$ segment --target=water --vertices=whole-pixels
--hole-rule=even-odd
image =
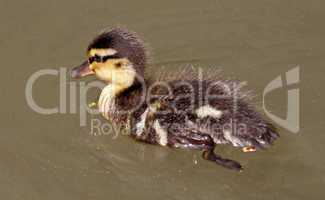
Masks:
[[[190,199],[324,199],[325,167],[323,142],[325,127],[323,120],[324,102],[323,90],[325,54],[324,48],[325,30],[323,23],[325,15],[323,1],[280,1],[254,0],[247,2],[236,0],[194,1],[116,1],[88,1],[70,2],[58,0],[52,2],[38,1],[17,1],[1,0],[0,20],[2,25],[0,35],[0,50],[2,57],[1,95],[0,174],[0,190],[2,199]],[[112,135],[92,136],[88,117],[87,127],[79,127],[79,114],[64,114],[42,115],[35,112],[27,105],[24,92],[27,79],[38,70],[48,68],[71,67],[82,61],[88,41],[99,31],[108,26],[122,24],[139,33],[150,46],[152,57],[151,66],[165,66],[166,70],[174,70],[173,66],[192,63],[205,69],[214,68],[222,69],[225,76],[247,81],[249,89],[253,89],[257,96],[254,103],[261,108],[261,95],[265,86],[273,79],[299,64],[301,73],[300,92],[301,131],[297,135],[280,128],[281,137],[270,150],[246,155],[230,147],[219,147],[218,152],[222,155],[240,161],[246,169],[241,173],[234,172],[202,160],[199,152],[176,150],[138,143],[123,135],[112,140]],[[58,76],[41,77],[34,85],[33,96],[39,105],[49,108],[59,104]],[[268,109],[279,116],[286,117],[286,91],[278,91],[269,95],[267,102]],[[89,101],[97,97],[89,96]]]

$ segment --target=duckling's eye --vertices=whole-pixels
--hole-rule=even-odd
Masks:
[[[103,56],[102,59],[103,62],[105,62],[111,57],[109,56]]]
[[[90,57],[88,58],[89,64],[92,64],[95,60],[95,58],[94,57]]]
[[[102,61],[102,57],[96,54],[94,57],[95,61],[99,63],[103,62]]]
[[[117,62],[116,64],[115,62],[115,67],[118,68],[122,67],[122,63],[121,62]]]

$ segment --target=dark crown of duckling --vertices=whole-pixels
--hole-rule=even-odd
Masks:
[[[137,37],[136,33],[127,30],[123,28],[116,28],[111,30],[103,32],[92,41],[89,45],[87,49],[88,52],[94,49],[112,49],[116,50],[116,54],[115,54],[110,58],[127,58],[133,63],[135,68],[140,74],[144,74],[144,67],[146,64],[147,57],[147,53],[145,49],[142,41]]]
[[[223,158],[214,152],[215,147],[220,144],[230,144],[236,147],[240,147],[245,153],[269,147],[278,136],[274,127],[268,122],[249,104],[245,94],[240,91],[240,86],[234,81],[217,78],[208,79],[190,78],[171,80],[161,84],[149,81],[144,77],[144,68],[146,64],[146,51],[141,41],[136,34],[125,29],[117,28],[101,34],[94,39],[87,48],[88,59],[80,66],[73,69],[72,76],[77,78],[93,74],[108,84],[102,91],[98,103],[98,107],[103,116],[116,123],[129,125],[131,129],[131,136],[138,140],[149,143],[178,148],[203,150],[202,157],[230,169],[241,170],[242,166],[238,162]],[[143,78],[141,83],[138,77]]]

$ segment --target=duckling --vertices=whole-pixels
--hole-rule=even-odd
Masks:
[[[145,76],[145,68],[147,64],[147,53],[143,42],[135,33],[124,28],[114,28],[98,35],[89,45],[87,49],[88,59],[79,66],[72,69],[71,75],[74,79],[94,74],[107,84],[101,92],[98,103],[98,109],[105,118],[120,124],[130,124],[130,135],[137,140],[152,144],[177,148],[199,150],[203,152],[201,157],[224,167],[235,170],[242,170],[243,168],[239,162],[224,158],[215,152],[215,146],[223,144],[227,144],[241,148],[245,152],[252,152],[269,147],[279,136],[274,126],[262,117],[249,102],[244,92],[242,92],[236,81],[216,79],[185,78],[158,83]]]

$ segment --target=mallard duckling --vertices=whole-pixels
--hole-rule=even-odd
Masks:
[[[108,85],[101,92],[98,103],[98,108],[104,117],[116,123],[125,124],[129,123],[131,128],[131,136],[138,140],[153,144],[170,147],[201,150],[203,151],[202,157],[230,169],[241,170],[242,166],[236,161],[224,158],[214,152],[215,147],[220,144],[230,144],[236,147],[240,147],[245,152],[250,152],[266,148],[279,136],[274,127],[261,116],[248,102],[244,93],[239,91],[238,84],[234,81],[215,79],[190,79],[172,80],[158,84],[144,77],[144,69],[146,65],[147,55],[143,43],[134,32],[121,28],[114,28],[99,35],[90,43],[87,49],[88,60],[72,70],[72,78],[78,78],[93,74]]]

